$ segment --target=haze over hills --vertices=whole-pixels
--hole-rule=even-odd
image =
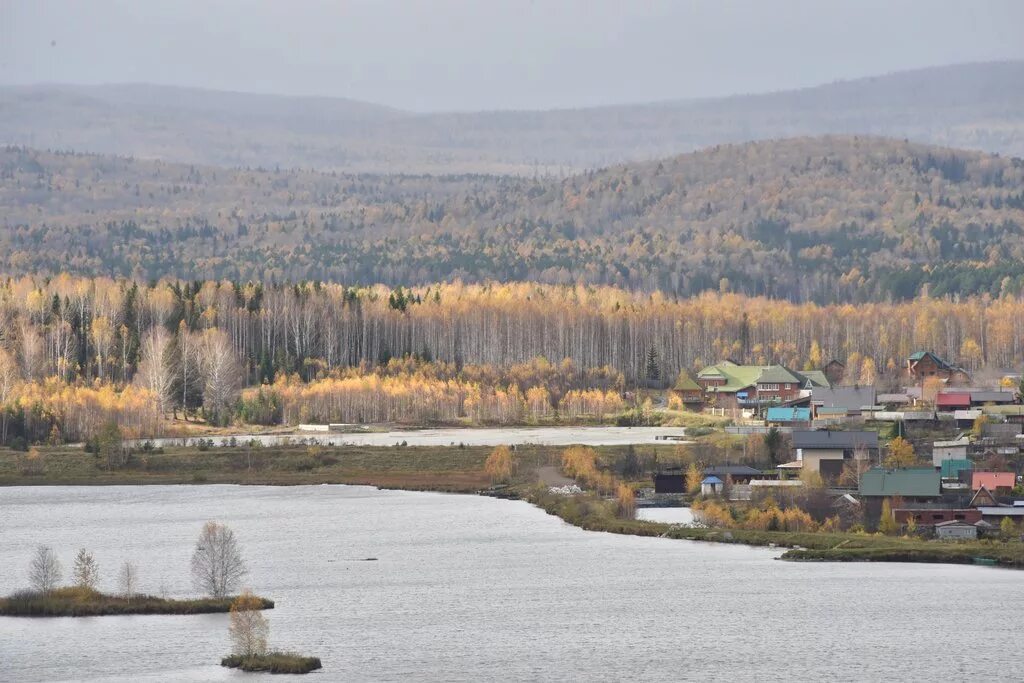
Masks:
[[[1024,62],[999,62],[938,67],[783,92],[715,99],[568,110],[417,114],[350,100],[243,94],[148,85],[65,86],[47,85],[0,88],[0,143],[51,149],[96,152],[201,164],[266,168],[295,167],[354,172],[557,174],[677,154],[719,144],[821,134],[875,135],[1024,157]]]
[[[413,285],[453,279],[608,284],[686,296],[715,288],[799,300],[856,301],[914,297],[927,285],[933,294],[1019,293],[1024,279],[1024,160],[873,137],[829,136],[722,146],[657,161],[632,163],[558,179],[497,176],[374,176],[301,171],[251,171],[89,155],[59,154],[7,147],[0,155],[0,205],[5,207],[0,245],[0,271],[13,274],[77,273],[164,277],[272,280],[328,279],[353,284]]]

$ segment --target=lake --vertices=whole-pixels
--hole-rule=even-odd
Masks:
[[[190,596],[189,558],[199,528],[207,518],[229,523],[238,535],[251,570],[247,585],[278,602],[269,615],[272,646],[320,656],[325,668],[316,680],[755,680],[1019,680],[1019,615],[1024,607],[1024,573],[994,568],[934,565],[789,563],[777,560],[776,550],[583,532],[524,503],[479,497],[385,491],[350,486],[249,487],[199,486],[0,488],[0,593],[24,587],[28,562],[38,542],[55,547],[68,572],[77,547],[93,549],[109,590],[121,560],[137,561],[143,591]],[[159,681],[251,679],[216,666],[229,647],[226,615],[34,619],[0,618],[0,679],[7,681],[61,680]]]
[[[200,438],[216,446],[255,441],[264,446],[317,443],[321,445],[394,446],[401,444],[412,446],[445,446],[449,445],[486,446],[532,444],[547,445],[586,445],[591,446],[669,443],[691,443],[682,440],[685,430],[680,427],[629,427],[599,426],[593,427],[557,426],[551,427],[454,428],[421,429],[335,433],[324,431],[302,431],[292,434],[276,434],[170,438],[130,440],[129,445],[140,446],[146,442],[158,447],[194,445]]]

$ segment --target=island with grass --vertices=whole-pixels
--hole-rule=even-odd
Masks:
[[[304,674],[323,668],[319,658],[284,652],[270,652],[265,654],[246,655],[230,655],[221,659],[221,665],[230,668],[235,668],[249,672],[257,672],[291,674]]]
[[[150,614],[161,615],[181,615],[229,612],[234,596],[221,598],[172,599],[140,594],[128,596],[111,594],[76,586],[57,588],[48,592],[29,590],[21,591],[0,599],[0,616],[53,617],[73,617]],[[273,609],[274,601],[265,598],[258,598],[261,609]]]

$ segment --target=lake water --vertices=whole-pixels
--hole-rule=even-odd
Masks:
[[[237,435],[204,437],[215,446],[227,445],[233,441],[242,443],[254,440],[265,446],[311,443],[327,445],[388,446],[403,444],[410,446],[442,446],[463,444],[467,446],[487,446],[533,444],[561,446],[581,444],[592,446],[667,443],[691,443],[682,440],[685,430],[679,427],[626,427],[601,426],[597,427],[520,427],[498,428],[449,428],[371,432],[335,433],[324,431],[300,431],[294,434]],[[148,439],[155,446],[193,445],[201,437]],[[139,446],[146,440],[130,441]],[[666,436],[674,439],[665,442]]]
[[[188,571],[191,547],[202,523],[211,518],[230,523],[239,538],[251,569],[248,586],[278,602],[269,614],[272,646],[321,656],[325,668],[316,680],[758,680],[1020,680],[1018,615],[1024,608],[1024,572],[970,566],[794,563],[778,561],[774,550],[583,532],[524,503],[469,496],[379,491],[362,487],[149,486],[0,488],[0,593],[24,586],[27,565],[36,543],[52,544],[68,569],[78,546],[91,547],[101,564],[104,587],[111,588],[116,568],[125,557],[138,562],[143,590],[182,597],[191,593]],[[0,680],[56,680],[152,681],[253,679],[216,665],[229,648],[226,615],[35,619],[0,618]]]

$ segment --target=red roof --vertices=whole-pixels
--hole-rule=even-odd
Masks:
[[[1000,488],[1011,488],[1015,486],[1016,480],[1015,474],[1011,472],[972,471],[972,490],[978,490],[983,486],[990,491]]]
[[[971,404],[971,397],[970,392],[950,392],[939,392],[937,396],[936,403],[937,407],[958,407],[969,408]]]

